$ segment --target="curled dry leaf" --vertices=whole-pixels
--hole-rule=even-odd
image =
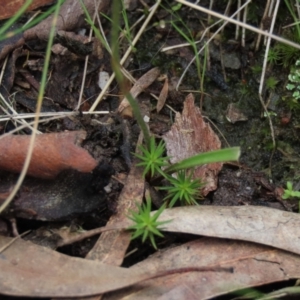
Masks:
[[[159,96],[158,101],[156,106],[157,112],[161,112],[160,111],[163,107],[167,98],[169,89],[168,77],[166,76],[164,84]]]
[[[40,178],[53,178],[63,170],[70,169],[75,169],[81,172],[89,173],[97,166],[97,161],[85,150],[77,146],[86,138],[86,132],[82,131],[74,131],[72,132],[53,133],[38,135],[36,138],[31,161],[27,173],[32,176]],[[0,139],[0,169],[12,172],[19,172],[21,171],[25,161],[30,140],[30,136],[10,135]]]
[[[156,80],[157,77],[159,76],[160,72],[159,68],[155,67],[149,71],[137,80],[132,88],[131,87],[130,94],[131,94],[134,99]],[[125,97],[121,102],[118,108],[118,112],[122,114],[123,116],[132,117],[132,112],[131,110],[129,101]]]
[[[220,149],[221,143],[217,135],[213,131],[209,124],[204,121],[199,108],[194,105],[194,96],[190,93],[186,98],[182,114],[178,113],[177,112],[175,122],[170,131],[166,133],[163,137],[166,143],[167,153],[171,158],[171,163],[175,163],[192,156],[201,153]],[[217,176],[222,167],[222,163],[211,163],[213,164],[203,165],[195,168],[194,177],[197,178],[201,178],[205,185],[202,191],[204,196],[217,188]]]

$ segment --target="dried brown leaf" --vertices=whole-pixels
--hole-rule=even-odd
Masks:
[[[0,60],[2,60],[9,52],[18,47],[20,47],[24,44],[25,40],[29,40],[37,38],[43,40],[48,40],[48,36],[52,25],[53,19],[53,14],[35,26],[25,31],[24,34],[20,34],[11,38],[5,40],[0,43]],[[57,19],[56,28],[57,31],[71,31],[83,25],[86,17],[83,9],[81,5],[80,1],[66,0],[61,7],[60,12],[61,17]],[[94,15],[95,10],[95,0],[82,0],[90,16]],[[98,11],[104,12],[109,8],[110,1],[104,0],[96,1],[99,4]],[[6,0],[10,3],[12,1]]]
[[[86,132],[82,131],[75,131],[71,132],[51,133],[36,136],[32,157],[27,174],[39,178],[53,178],[64,169],[75,169],[81,172],[87,173],[92,171],[97,165],[96,160],[84,149],[77,146],[86,138]],[[0,139],[0,169],[12,172],[21,172],[26,157],[30,139],[30,136],[24,135],[9,135]]]
[[[145,260],[131,267],[130,270],[141,269],[150,272],[159,272],[166,269],[173,269],[194,266],[203,267],[220,265],[233,268],[233,273],[211,272],[205,272],[203,273],[193,272],[182,274],[176,274],[146,281],[135,285],[129,288],[112,293],[104,299],[106,300],[119,299],[143,299],[147,300],[154,299],[209,299],[241,289],[258,286],[299,277],[300,273],[300,257],[296,255],[268,247],[245,242],[208,238],[194,241],[156,253]],[[172,295],[175,297],[167,298]]]
[[[298,241],[300,222],[300,214],[293,213],[265,207],[255,206],[203,206],[179,207],[164,210],[157,221],[172,220],[171,222],[164,224],[163,231],[187,233],[213,237],[227,238],[248,241],[275,247],[284,250],[292,252],[300,255],[300,242]]]
[[[118,267],[107,265],[94,261],[67,256],[46,248],[22,240],[18,240],[0,254],[0,295],[6,295],[28,297],[80,297],[94,295],[103,293],[131,285],[144,279],[149,278],[143,270],[131,271],[125,268]],[[0,249],[7,244],[13,239],[0,236]]]
[[[168,77],[166,77],[164,84],[159,96],[158,101],[156,106],[157,112],[161,112],[160,111],[163,107],[165,104],[168,94],[169,88]]]
[[[11,17],[16,14],[19,9],[24,5],[26,1],[24,0],[2,0],[1,2],[0,15],[0,20],[2,20]],[[31,4],[27,10],[27,11],[31,11],[39,7],[52,4],[56,1],[52,0],[33,0]]]
[[[205,122],[198,107],[194,106],[194,96],[190,93],[186,98],[182,114],[178,113],[177,112],[175,122],[170,131],[166,133],[163,137],[166,143],[167,153],[171,158],[171,163],[175,163],[192,156],[201,153],[220,149],[221,143],[217,135],[213,131],[209,124]],[[217,188],[217,176],[222,167],[222,163],[213,163],[211,164],[205,165],[195,168],[194,177],[197,178],[201,178],[205,185],[202,191],[204,196]]]
[[[157,76],[158,77],[160,73],[159,67],[158,69],[157,67],[152,69],[145,74],[137,80],[133,87],[131,88],[130,93],[131,94],[134,99],[156,80]],[[125,97],[121,102],[118,108],[118,112],[124,115],[124,110],[127,109],[126,116],[132,116],[132,112],[131,110],[129,101]],[[129,112],[128,110],[127,108],[129,108]]]

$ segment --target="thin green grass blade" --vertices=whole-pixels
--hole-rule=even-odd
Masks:
[[[221,162],[232,161],[236,161],[239,159],[240,155],[240,147],[231,147],[233,148],[228,148],[215,151],[208,152],[199,154],[189,158],[185,159],[180,162],[173,165],[169,167],[165,170],[165,173],[170,173],[181,170],[192,168],[201,165],[211,163]]]
[[[24,13],[33,1],[34,0],[26,0],[26,1],[22,7],[18,10],[16,14],[7,21],[6,22],[0,29],[0,36],[1,36],[17,21]]]

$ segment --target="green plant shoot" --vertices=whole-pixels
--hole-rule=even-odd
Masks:
[[[145,203],[141,205],[137,204],[138,212],[131,211],[128,218],[134,222],[134,224],[126,229],[133,231],[131,239],[135,239],[141,236],[143,244],[148,238],[153,246],[157,250],[157,246],[155,240],[155,236],[163,237],[163,235],[159,229],[160,226],[171,221],[156,221],[165,208],[164,205],[152,215],[151,214],[151,199],[147,198]]]
[[[150,138],[150,142],[149,149],[143,146],[140,146],[140,150],[142,151],[142,155],[136,154],[134,155],[137,157],[142,161],[136,165],[139,166],[143,166],[144,168],[143,174],[144,178],[150,171],[150,176],[154,178],[154,175],[159,174],[165,177],[165,175],[161,168],[162,167],[167,165],[167,161],[168,157],[164,157],[163,155],[165,151],[165,145],[163,141],[162,141],[156,146],[155,138],[153,136]]]
[[[298,212],[300,212],[300,191],[294,191],[293,189],[292,182],[288,181],[287,184],[287,189],[284,190],[284,194],[282,196],[283,200],[284,199],[299,198],[298,207]]]
[[[189,205],[198,205],[197,200],[201,200],[202,196],[200,191],[203,186],[203,184],[200,179],[192,179],[193,173],[192,171],[188,176],[186,175],[187,171],[186,170],[182,170],[177,173],[177,178],[171,177],[173,176],[168,176],[168,179],[172,186],[160,187],[160,190],[166,190],[168,193],[164,200],[170,200],[169,207],[173,207],[175,203],[179,200],[182,204]]]

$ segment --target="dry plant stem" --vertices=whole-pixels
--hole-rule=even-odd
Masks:
[[[1,93],[0,96],[0,97],[2,101],[3,101],[7,108],[9,108],[13,113],[18,115],[18,114],[14,109],[5,99]],[[21,118],[21,121],[17,121],[18,123],[23,124],[33,132],[34,130],[34,128],[28,124],[25,120]],[[6,109],[2,107],[3,112],[7,114],[9,116],[11,116],[11,115]],[[40,134],[41,132],[37,130],[36,129],[36,133]],[[8,119],[12,120],[12,118],[11,117]]]
[[[9,132],[0,136],[0,140],[1,139],[5,137],[21,130],[27,127],[27,125],[24,125],[20,126]],[[65,117],[62,115],[60,116],[58,116],[49,118],[42,120],[39,119],[39,124],[42,123],[46,123],[50,121],[59,119]],[[33,121],[28,123],[31,125],[34,125],[35,123],[35,121]]]
[[[74,116],[79,115],[79,113],[74,111],[75,112],[50,112],[40,113],[40,118],[45,117],[53,117],[62,118],[68,116]],[[24,119],[33,118],[35,117],[35,113],[27,113],[23,114],[9,114],[9,117],[3,116],[0,115],[0,121],[6,121],[18,119]],[[81,114],[86,115],[90,114],[99,115],[103,115],[111,113],[108,111],[95,111],[93,112],[81,112]],[[1,138],[3,136],[0,136],[0,140]]]
[[[239,12],[237,11],[233,14],[232,14],[231,18],[229,18],[227,17],[200,7],[199,11],[200,9],[200,11],[204,10],[204,12],[209,13],[213,14],[212,15],[216,14],[222,17],[219,19],[224,19],[226,20],[222,26],[218,29],[216,31],[207,41],[203,47],[198,51],[197,55],[198,55],[204,50],[206,46],[227,24],[230,20],[234,23],[232,20],[236,21],[232,18]],[[196,58],[196,56],[195,55],[191,61],[190,61],[188,65],[185,69],[180,78],[177,84],[176,89],[177,91],[187,71]],[[194,5],[190,5],[191,3],[181,0],[176,0],[176,1],[196,9],[198,9],[199,7]],[[242,9],[252,1],[250,0],[249,0],[244,4],[242,5],[240,9]]]
[[[131,46],[129,46],[126,52],[122,58],[120,62],[121,67],[125,62],[129,56],[132,50],[132,47],[134,47],[138,41],[140,37],[149,23],[160,4],[162,0],[158,0],[153,9],[148,16],[133,40]],[[89,112],[93,112],[99,103],[101,101],[107,90],[113,81],[115,77],[115,73],[114,72],[111,76],[103,89],[90,109]]]
[[[16,119],[12,119],[14,118],[10,117],[6,119],[10,120],[15,121],[14,124],[16,127],[16,123],[21,124],[22,126],[22,123],[25,127],[26,128],[30,129],[30,130],[34,131],[34,128],[27,122],[23,119],[23,118]],[[11,115],[4,107],[0,105],[1,110],[8,116],[12,116]],[[39,134],[42,132],[36,131],[37,134]],[[1,140],[2,136],[2,134],[0,138]],[[13,112],[15,112],[14,109]],[[20,119],[22,120],[20,121],[19,119]]]
[[[245,40],[246,30],[243,26],[242,28],[242,39],[241,43],[242,47],[245,47]],[[243,17],[243,23],[246,23],[247,19],[248,7],[247,5],[244,10]]]
[[[270,47],[271,39],[272,38],[268,37],[267,42],[266,49],[265,51],[263,65],[261,77],[259,89],[259,94],[262,95],[262,94],[265,78],[266,69],[267,65],[267,61]],[[278,9],[280,2],[280,0],[277,0],[276,3],[270,28],[270,33],[274,32],[273,31],[277,15]]]
[[[29,231],[24,232],[21,234],[15,237],[8,243],[1,248],[0,249],[0,254],[13,244],[16,240],[26,235],[31,232],[31,230],[27,230]]]
[[[275,13],[275,10],[273,13],[275,1],[271,1],[267,16],[270,18],[271,18],[272,14],[274,18],[274,14],[277,15],[277,13]],[[265,35],[264,42],[264,46],[266,46],[267,42],[267,38]],[[271,33],[273,31],[269,31],[269,29],[267,28],[266,27],[266,31],[268,31]]]
[[[238,0],[237,3],[237,19],[236,17],[237,21],[241,22],[240,21],[241,17],[241,8],[240,10],[241,4],[241,0]],[[239,34],[239,29],[240,27],[237,23],[236,27],[235,36],[235,40],[238,40]]]
[[[213,11],[209,11],[209,10],[203,7],[195,5],[185,0],[175,0],[178,2],[195,9],[201,11],[205,13],[208,13],[218,18],[222,19],[226,21],[234,24],[238,24],[242,27],[244,27],[252,31],[274,39],[275,40],[290,46],[300,49],[300,45],[289,40],[280,37],[276,35],[265,32],[253,26],[239,22],[232,18],[236,13],[233,14],[231,18],[225,16],[221,14],[217,13]],[[251,2],[252,1],[248,1],[241,7],[243,8]]]
[[[183,43],[181,44],[175,45],[161,48],[160,52],[166,52],[166,51],[174,49],[184,47],[188,47],[192,45],[189,43]],[[196,44],[200,43],[207,34],[211,28],[222,22],[222,20],[219,20],[213,24],[205,29],[199,41],[193,42]],[[203,27],[205,27],[204,24]],[[201,23],[202,25],[202,22]]]
[[[102,35],[103,39],[105,40],[106,44],[109,49],[109,53],[111,56],[112,52],[110,48],[109,44],[103,29],[99,14],[98,9],[96,15],[96,16],[98,24],[98,26]],[[94,0],[95,5],[96,7],[96,0]]]
[[[82,103],[82,99],[85,83],[87,70],[89,58],[89,55],[86,55],[85,59],[85,63],[84,68],[83,75],[80,92],[78,102],[76,109],[77,111],[79,110]],[[95,12],[93,18],[93,23],[95,23],[96,16],[98,13],[98,9],[100,1],[99,0],[97,6],[95,0]],[[90,42],[92,37],[93,31],[92,26],[90,29],[88,40]]]
[[[130,31],[138,25],[141,21],[145,19],[145,15],[141,16],[130,28]],[[147,8],[150,13],[155,7],[156,10],[155,6],[156,5],[154,5],[149,8],[149,6],[141,0],[140,0],[141,4],[145,7],[146,10]]]
[[[267,15],[269,8],[270,4],[270,0],[268,0],[266,4],[264,12],[262,18],[259,29],[262,30],[263,30],[263,22],[265,18]],[[260,34],[257,37],[257,39],[255,47],[255,52],[258,51],[259,47],[260,47],[260,43],[262,35],[262,33],[258,33]]]
[[[220,135],[223,139],[227,145],[227,147],[231,147],[229,143],[224,135],[217,125],[209,118],[205,116],[202,117],[207,120],[219,133]]]
[[[73,237],[61,240],[62,241],[58,241],[57,246],[57,247],[61,247],[75,243],[99,234],[108,231],[117,230],[121,230],[126,228],[130,225],[128,224],[130,223],[118,226],[106,226],[93,229],[79,234]]]
[[[3,65],[1,70],[0,79],[0,84],[2,84],[2,81],[6,67],[8,61],[8,57],[7,55],[3,63]]]
[[[229,15],[229,11],[232,3],[232,0],[229,0],[227,4],[226,8],[224,12],[224,15],[227,16]],[[224,30],[224,26],[221,31],[223,34]],[[220,19],[219,21],[221,21]]]
[[[266,49],[264,57],[263,66],[260,83],[259,90],[259,98],[268,119],[271,132],[272,141],[273,145],[273,150],[270,159],[269,164],[269,168],[271,174],[271,164],[276,145],[275,138],[274,130],[271,118],[269,114],[266,106],[264,102],[262,94],[263,92],[264,81],[265,77],[267,62],[268,55],[271,42],[271,37],[268,37],[267,42]],[[273,17],[270,28],[270,32],[272,33],[274,28],[275,22],[277,15],[278,9],[280,4],[280,0],[277,0],[273,15]]]

